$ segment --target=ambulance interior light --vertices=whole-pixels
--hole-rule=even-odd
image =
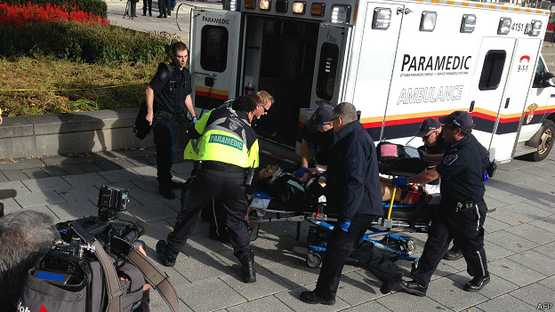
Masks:
[[[303,15],[305,12],[305,2],[301,1],[294,1],[292,5],[292,11],[294,14],[298,14]]]
[[[312,3],[311,6],[311,15],[314,16],[318,16],[320,17],[324,16],[325,10],[325,4],[323,3]]]
[[[503,18],[500,18],[497,34],[502,35],[506,35],[509,33],[512,22],[511,18],[505,17],[501,17]]]
[[[462,33],[471,33],[474,31],[476,24],[476,16],[473,14],[463,14],[461,26],[460,31]]]
[[[422,13],[420,25],[420,31],[432,32],[435,28],[437,19],[437,13],[433,11],[423,11]]]
[[[538,36],[541,32],[542,26],[542,22],[538,20],[533,20],[531,23],[531,28],[528,34],[531,36]]]
[[[351,8],[349,5],[335,5],[333,6],[332,7],[331,18],[331,22],[334,23],[349,23],[350,20]]]
[[[256,0],[244,0],[244,7],[247,9],[256,9]]]
[[[384,8],[376,7],[373,14],[372,29],[386,30],[389,28],[391,21],[391,9],[389,8]]]
[[[260,0],[259,5],[259,9],[265,11],[269,11],[271,7],[271,0]]]

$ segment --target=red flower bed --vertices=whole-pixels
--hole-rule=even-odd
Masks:
[[[107,19],[82,11],[74,9],[70,9],[55,5],[50,4],[40,5],[36,4],[12,5],[5,3],[0,3],[0,24],[12,24],[21,25],[32,22],[65,22],[70,21],[91,24],[108,25],[109,23]]]

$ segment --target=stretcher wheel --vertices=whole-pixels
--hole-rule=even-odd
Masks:
[[[309,268],[319,268],[321,265],[322,261],[322,257],[320,254],[312,252],[309,252],[306,257],[306,263]]]

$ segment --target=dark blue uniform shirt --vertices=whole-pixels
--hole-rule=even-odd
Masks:
[[[157,72],[149,84],[154,91],[154,110],[158,112],[161,111],[172,114],[181,114],[185,113],[184,102],[187,95],[191,94],[191,75],[187,69],[180,70],[178,66],[161,63],[158,67]]]
[[[482,178],[483,173],[489,164],[489,155],[487,151],[476,139],[472,134],[467,134],[461,141],[451,144],[448,148],[443,158],[441,163],[436,167],[441,176],[441,200],[442,206],[447,206],[455,208],[458,202],[471,202],[478,203],[483,201],[485,190]]]

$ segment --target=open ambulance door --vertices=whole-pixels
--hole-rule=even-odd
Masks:
[[[316,108],[318,104],[323,103],[337,104],[343,97],[345,83],[347,80],[346,62],[350,49],[347,51],[349,44],[351,32],[351,27],[345,25],[328,23],[321,23],[319,29],[318,39],[311,96],[311,108]]]
[[[501,110],[505,103],[502,103],[506,87],[507,79],[513,57],[513,53],[516,39],[512,38],[486,37],[482,41],[480,49],[481,52],[477,61],[476,74],[473,83],[469,107],[473,117],[475,125],[473,133],[480,143],[489,150],[491,154],[495,154],[495,147],[492,146],[493,135],[497,128]]]
[[[236,98],[237,90],[241,31],[241,13],[234,11],[194,9],[191,11],[190,54],[190,69],[192,76],[193,99],[195,107],[203,109],[211,109],[218,106],[229,98]]]

